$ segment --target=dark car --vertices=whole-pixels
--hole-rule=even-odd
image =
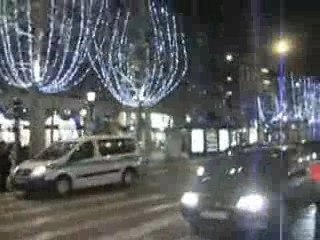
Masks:
[[[309,153],[313,153],[320,154],[320,141],[305,141],[305,140],[298,143],[295,144],[295,145],[297,149],[301,152]]]
[[[226,150],[221,153],[221,156],[226,155],[224,156],[229,156],[236,155],[244,151],[249,151],[254,149],[263,147],[267,147],[266,145],[260,144],[252,144],[248,145],[239,145],[231,147],[230,147]]]
[[[259,230],[266,229],[271,222],[275,223],[274,219],[280,219],[281,188],[286,179],[288,167],[279,159],[281,150],[273,149],[261,149],[263,148],[252,151],[244,152],[232,157],[216,159],[208,162],[200,169],[190,192],[186,192],[181,199],[183,216],[195,232],[210,230],[217,230],[226,229],[228,232],[231,229],[255,229]]]
[[[299,203],[315,203],[319,209],[320,205],[320,161],[316,159],[312,159],[313,152],[312,156],[308,155],[304,157],[300,156],[297,163],[292,166],[288,168],[288,187],[285,196],[288,201],[292,203],[298,202]]]
[[[239,230],[278,230],[282,232],[285,227],[280,220],[284,218],[287,207],[291,202],[302,201],[316,202],[318,198],[320,190],[320,165],[316,160],[312,160],[311,151],[301,152],[294,146],[283,146],[281,147],[266,147],[244,150],[233,156],[223,157],[209,161],[198,168],[196,177],[191,190],[183,195],[181,201],[183,218],[188,222],[195,233],[203,232]]]

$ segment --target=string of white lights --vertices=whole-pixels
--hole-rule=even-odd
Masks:
[[[82,67],[87,56],[88,47],[91,45],[92,39],[98,29],[95,27],[98,22],[102,21],[103,14],[97,14],[97,9],[101,9],[101,11],[107,11],[108,7],[108,0],[48,0],[47,18],[45,23],[34,23],[32,0],[0,0],[0,55],[2,56],[0,60],[0,75],[2,79],[10,85],[20,88],[34,88],[43,93],[55,93],[68,90],[82,81],[89,69],[83,69]]]
[[[283,103],[282,102],[283,106],[279,106],[279,102],[275,100],[275,105],[277,106],[274,110],[273,115],[270,119],[270,122],[278,122],[280,121],[285,122],[292,121],[307,122],[310,124],[317,122],[320,122],[320,83],[318,79],[311,77],[296,77],[292,76],[287,79],[286,94],[287,97]],[[262,120],[266,120],[267,112],[271,113],[270,109],[263,108],[265,105],[261,99],[258,99],[258,105],[259,115]]]
[[[123,10],[118,12],[113,21],[112,29],[108,31],[109,37],[109,41],[101,41],[102,37],[95,37],[94,49],[103,50],[103,54],[97,54],[95,50],[90,58],[93,66],[103,84],[118,101],[124,105],[134,107],[150,107],[155,105],[159,102],[177,87],[186,74],[188,65],[188,61],[185,38],[183,34],[178,32],[177,28],[176,17],[170,13],[169,9],[157,0],[149,0],[147,9],[149,13],[150,17],[151,36],[148,36],[143,61],[136,59],[138,44],[133,41],[136,39],[131,39],[129,35],[129,31],[131,20],[130,12]],[[108,18],[105,23],[111,22]],[[110,18],[110,15],[104,17]]]

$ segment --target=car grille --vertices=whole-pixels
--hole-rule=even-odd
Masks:
[[[16,172],[16,176],[19,177],[29,177],[31,173],[31,169],[20,169]]]
[[[201,208],[204,209],[215,209],[226,210],[230,210],[234,209],[235,204],[229,199],[228,200],[224,199],[215,198],[209,195],[203,195],[201,203]]]

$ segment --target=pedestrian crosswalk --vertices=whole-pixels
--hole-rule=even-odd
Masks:
[[[165,169],[156,170],[146,179],[137,185],[127,188],[116,186],[80,192],[66,198],[33,198],[26,200],[12,193],[0,194],[0,240],[55,240],[59,239],[74,240],[171,240],[204,240],[192,234],[188,224],[181,218],[179,200],[183,192],[189,189],[193,175],[179,168],[176,172]],[[317,233],[314,222],[316,217],[315,208],[309,208],[303,222],[295,221],[295,235],[289,240],[311,240],[316,239]],[[305,228],[313,231],[300,231]]]
[[[164,177],[164,182],[152,181],[148,181],[143,184],[129,188],[117,188],[106,191],[100,189],[95,192],[83,193],[77,194],[69,198],[59,199],[30,199],[32,200],[19,199],[12,194],[0,195],[0,239],[11,240],[26,240],[83,239],[112,240],[163,240],[198,239],[191,235],[188,227],[182,219],[179,210],[179,199],[185,186],[185,183],[174,182],[175,189],[181,189],[181,192],[160,191],[159,189],[165,189],[167,183]],[[160,174],[164,174],[168,171],[164,171]]]

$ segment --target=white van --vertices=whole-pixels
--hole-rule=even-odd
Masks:
[[[135,139],[129,137],[111,136],[91,136],[73,140],[56,142],[44,150],[33,159],[21,163],[11,174],[11,183],[14,189],[26,192],[41,190],[51,190],[55,191],[60,195],[64,195],[76,189],[80,189],[120,182],[124,184],[129,185],[133,182],[140,176],[146,173],[146,168],[149,161],[139,155]]]

